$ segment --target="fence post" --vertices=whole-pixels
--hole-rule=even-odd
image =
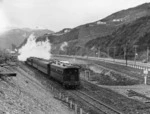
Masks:
[[[88,77],[89,75],[88,79],[90,80],[90,71],[88,71]]]
[[[63,93],[61,96],[62,102],[64,98],[64,97]]]
[[[75,104],[75,114],[77,114],[77,104]]]
[[[55,88],[53,88],[53,92],[55,93]]]
[[[144,84],[146,85],[147,84],[147,80],[148,70],[147,68],[143,70],[144,76]]]
[[[84,77],[86,80],[86,69],[84,72]]]
[[[53,93],[53,86],[51,88]]]
[[[81,107],[80,110],[80,114],[83,114],[83,111]]]
[[[60,91],[59,95],[59,99],[61,99],[62,95]]]
[[[147,82],[147,75],[144,75],[144,83],[146,86]]]
[[[70,107],[72,110],[72,100],[70,100]]]
[[[68,97],[66,97],[66,101],[68,104]]]

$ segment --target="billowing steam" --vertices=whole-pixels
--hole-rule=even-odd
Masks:
[[[19,48],[19,52],[20,56],[19,54],[18,58],[20,61],[24,61],[29,57],[36,57],[46,59],[48,60],[49,58],[50,60],[51,54],[50,55],[51,46],[49,42],[48,39],[44,42],[45,41],[41,42],[43,41],[39,42],[36,42],[36,36],[35,38],[34,34],[31,34],[28,39],[26,44],[20,49]]]
[[[69,45],[68,44],[67,42],[63,42],[61,46],[60,45],[60,50],[64,51],[64,48]]]

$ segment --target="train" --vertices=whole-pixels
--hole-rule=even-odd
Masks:
[[[64,63],[58,60],[46,60],[33,57],[29,57],[31,58],[27,58],[26,63],[27,64],[35,68],[48,76],[48,77],[53,79],[57,81],[65,88],[71,88],[69,87],[75,88],[79,88],[80,86],[80,68],[74,65],[68,63]]]

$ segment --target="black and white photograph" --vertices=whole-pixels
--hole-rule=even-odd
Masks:
[[[0,114],[150,114],[150,0],[0,0]]]

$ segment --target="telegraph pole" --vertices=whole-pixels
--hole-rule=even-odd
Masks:
[[[99,47],[98,50],[98,58],[100,58],[101,52],[100,51],[101,47]]]
[[[108,58],[109,56],[109,48],[108,46],[107,50]]]
[[[115,57],[116,47],[112,47],[114,48],[114,53],[113,58],[114,56],[114,63],[115,61]]]
[[[136,65],[136,61],[137,51],[137,45],[135,45],[134,48],[135,55],[134,60],[135,65]]]
[[[130,42],[130,40],[128,40],[125,45],[125,53],[126,65],[127,66],[128,62],[127,64],[128,56],[128,46]]]
[[[88,48],[86,48],[86,52],[87,58],[88,60]]]
[[[126,58],[126,47],[124,47],[124,61]]]
[[[149,47],[147,47],[147,63],[149,60]]]
[[[127,61],[128,57],[127,50],[127,44],[126,42],[125,53],[126,65],[127,67]]]

